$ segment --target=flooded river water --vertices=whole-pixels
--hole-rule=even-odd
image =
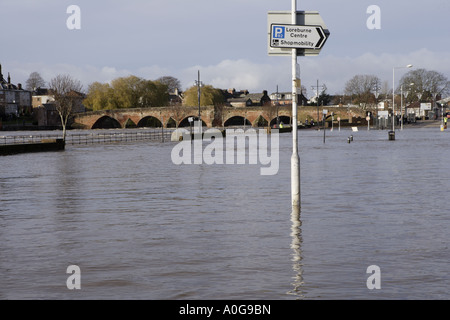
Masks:
[[[323,143],[323,131],[299,130],[302,206],[300,216],[291,215],[290,178],[291,134],[280,134],[280,167],[277,175],[261,176],[259,165],[175,165],[170,158],[175,142],[141,141],[86,145],[68,145],[65,151],[0,157],[0,299],[359,299],[450,299],[448,269],[450,257],[449,175],[450,131],[440,132],[438,128],[408,128],[396,131],[396,141],[389,141],[387,131],[361,129],[358,133],[343,129],[326,132],[326,143]],[[65,272],[70,264],[80,267],[81,290],[69,290],[66,283],[70,274]],[[371,275],[366,269],[373,265],[379,266],[381,289],[369,289],[366,282]],[[346,141],[351,134],[354,142]]]

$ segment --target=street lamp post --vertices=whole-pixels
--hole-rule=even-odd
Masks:
[[[319,80],[317,80],[317,85],[315,86],[311,86],[311,88],[316,90],[316,94],[317,112],[317,121],[318,125],[320,123],[319,106],[319,88],[321,89],[321,93],[325,91],[326,89],[326,85],[324,84],[321,86],[319,86]]]
[[[433,98],[433,110],[436,115],[437,114],[437,110],[436,99],[438,94],[437,92],[433,92],[432,94]],[[437,116],[435,115],[436,120],[437,118]]]
[[[419,113],[419,115],[418,115],[420,119],[421,113],[421,106],[420,102],[423,94],[424,93],[420,92],[418,94],[417,92],[418,101],[419,109],[418,107]],[[417,119],[417,116],[416,117]]]
[[[403,130],[403,85],[401,85],[401,111],[400,113],[401,117],[400,122],[401,120],[401,130]]]
[[[407,106],[408,104],[407,99],[410,92],[410,89],[409,89],[404,93],[405,95],[405,115],[408,122],[408,117]]]
[[[374,124],[372,125],[376,126],[377,129],[379,129],[379,125],[378,112],[378,102],[379,94],[380,94],[377,89],[375,93],[376,102],[375,105],[375,111],[373,115],[374,121],[373,119]],[[376,115],[375,113],[376,111]]]
[[[198,96],[198,133],[201,133],[202,124],[201,117],[201,111],[200,107],[201,99],[201,87],[203,84],[200,80],[200,72],[198,69],[198,80],[195,81],[195,85],[197,86]]]
[[[408,115],[406,111],[407,107],[407,98],[409,94],[410,90],[410,88],[403,93],[403,89],[403,85],[401,86],[402,96],[402,107],[401,124],[401,130],[403,130],[403,118],[404,120],[403,111],[403,94],[405,95],[405,115],[408,119]],[[414,83],[410,83],[409,86],[410,87],[414,85]]]
[[[393,67],[393,95],[392,100],[393,98],[392,113],[392,131],[395,132],[395,69],[408,68],[414,67],[410,64],[404,67]]]
[[[277,84],[276,100],[277,112],[277,116],[276,120],[277,128],[279,128],[280,121],[279,118],[279,95],[278,86]]]

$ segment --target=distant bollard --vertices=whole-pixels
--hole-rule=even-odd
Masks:
[[[395,131],[389,131],[388,134],[389,140],[395,140]]]
[[[351,138],[349,136],[348,138],[348,142],[350,145],[351,141]]]

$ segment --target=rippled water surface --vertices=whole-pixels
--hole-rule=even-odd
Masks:
[[[396,141],[388,141],[388,131],[328,131],[325,145],[322,131],[299,131],[302,205],[300,218],[291,214],[290,199],[290,172],[291,134],[280,135],[280,170],[276,176],[260,176],[260,165],[173,165],[170,153],[175,144],[148,141],[80,146],[69,145],[64,152],[14,155],[0,158],[0,298],[5,299],[449,299],[450,277],[448,271],[450,256],[449,177],[450,131],[440,132],[438,128],[407,128],[396,132]],[[68,290],[66,267],[77,264],[81,270],[81,290]],[[381,271],[381,289],[369,290],[366,285],[369,265],[378,265]],[[355,140],[349,144],[346,138],[352,134]]]

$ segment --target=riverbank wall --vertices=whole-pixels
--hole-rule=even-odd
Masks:
[[[46,140],[42,140],[41,142],[35,143],[13,144],[0,145],[0,156],[12,155],[16,154],[25,153],[42,152],[57,151],[61,151],[65,149],[65,143],[63,139],[50,139]]]

